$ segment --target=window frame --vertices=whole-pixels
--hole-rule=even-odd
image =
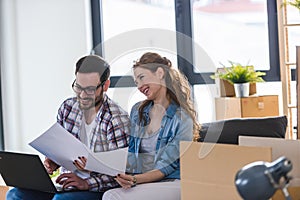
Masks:
[[[1,96],[0,101],[0,150],[3,151],[5,147],[4,139],[4,135],[3,120],[3,110],[2,95],[2,82],[0,82],[0,98]],[[2,68],[1,63],[1,55],[0,58],[0,69]],[[0,80],[2,80],[2,75],[0,70]],[[0,50],[1,52],[1,48]]]
[[[177,38],[177,58],[179,70],[183,72],[188,79],[191,85],[206,84],[213,84],[216,82],[209,77],[215,72],[198,73],[194,72],[194,53],[192,40],[189,42],[184,42],[185,45],[180,45],[181,41],[179,34],[183,34],[190,38],[193,38],[192,9],[192,4],[193,0],[175,0],[175,14]],[[279,50],[277,8],[277,2],[273,0],[267,0],[268,26],[269,50],[270,70],[263,70],[267,75],[263,77],[265,81],[281,81],[280,70]],[[102,0],[91,0],[92,30],[93,48],[97,47],[94,53],[103,57],[103,46],[101,45],[103,41],[103,22],[101,12],[102,14]],[[135,87],[135,86],[132,76],[111,76],[111,83],[110,87]],[[292,70],[292,76],[295,77],[295,70]]]

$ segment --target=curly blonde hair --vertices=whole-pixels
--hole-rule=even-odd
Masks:
[[[197,112],[195,111],[193,101],[191,97],[191,91],[189,83],[186,77],[176,69],[172,65],[171,61],[165,57],[161,57],[158,53],[146,52],[148,53],[143,54],[141,58],[133,64],[133,69],[139,67],[150,70],[153,74],[160,66],[164,70],[165,74],[165,78],[167,91],[167,97],[174,101],[177,104],[186,111],[188,115],[192,118],[193,122],[193,141],[197,141],[199,138],[199,132],[201,127],[197,120]],[[145,107],[151,103],[151,100],[144,100],[141,104],[139,108],[139,117],[140,121],[143,121],[143,111]]]

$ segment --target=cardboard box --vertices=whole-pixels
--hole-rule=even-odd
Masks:
[[[241,98],[241,103],[242,117],[259,117],[274,116],[279,116],[279,112],[278,95],[269,95],[265,96],[261,96],[253,97]]]
[[[290,183],[290,186],[300,186],[300,140],[291,140],[279,138],[260,137],[240,136],[239,137],[239,145],[242,146],[264,147],[271,147],[272,149],[272,160],[276,160],[278,158],[282,156],[284,156],[288,158],[292,161],[293,167],[290,173],[290,174],[293,178]]]
[[[240,98],[220,97],[222,98],[215,98],[215,104],[216,116],[216,120],[220,120],[234,118],[240,118],[242,117],[241,106],[241,102]]]
[[[292,200],[300,200],[300,187],[288,187],[288,191],[290,196]],[[272,200],[286,200],[286,199],[283,194],[281,190],[277,190],[273,197],[272,196]]]
[[[181,142],[180,145],[181,158],[180,156],[181,168],[181,200],[188,200],[204,199],[211,200],[222,200],[226,199],[235,200],[240,200],[241,198],[234,183],[236,174],[241,168],[250,163],[257,161],[271,161],[271,148],[267,147],[245,147],[236,145],[232,145],[208,143],[186,142]]]
[[[293,200],[300,199],[300,140],[291,140],[276,138],[255,137],[243,136],[239,136],[239,145],[242,146],[266,147],[272,147],[272,160],[275,160],[280,157],[284,156],[290,159],[292,163],[293,167],[288,175],[292,176],[293,178],[290,182],[288,190],[290,193],[290,195]],[[272,198],[272,200],[283,200],[285,199],[283,195],[281,190],[278,190]]]
[[[233,118],[259,117],[279,116],[279,110],[278,95],[266,95],[264,96],[254,96],[238,98],[234,97],[226,97],[216,98],[215,100],[216,116],[216,120],[219,120]]]

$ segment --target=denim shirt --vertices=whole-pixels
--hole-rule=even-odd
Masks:
[[[178,105],[172,102],[168,107],[165,114],[162,119],[158,137],[156,145],[156,150],[154,160],[154,169],[160,170],[165,176],[165,178],[180,179],[180,163],[179,158],[180,154],[179,147],[179,141],[192,141],[193,133],[193,122],[190,116],[185,113]],[[137,174],[141,173],[142,165],[142,161],[139,155],[139,151],[142,137],[145,133],[146,126],[139,123],[138,109],[141,101],[133,106],[130,116],[131,122],[131,131],[128,154],[127,167],[126,172],[133,174]],[[144,108],[143,115],[146,120],[146,125],[150,124],[149,112],[154,103],[150,103],[149,105]]]

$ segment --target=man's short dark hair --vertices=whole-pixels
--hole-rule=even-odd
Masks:
[[[101,83],[105,82],[109,78],[110,74],[110,67],[108,63],[101,57],[97,55],[88,55],[81,58],[77,61],[76,66],[75,74],[76,76],[77,72],[84,73],[89,73],[96,72],[99,74]]]

